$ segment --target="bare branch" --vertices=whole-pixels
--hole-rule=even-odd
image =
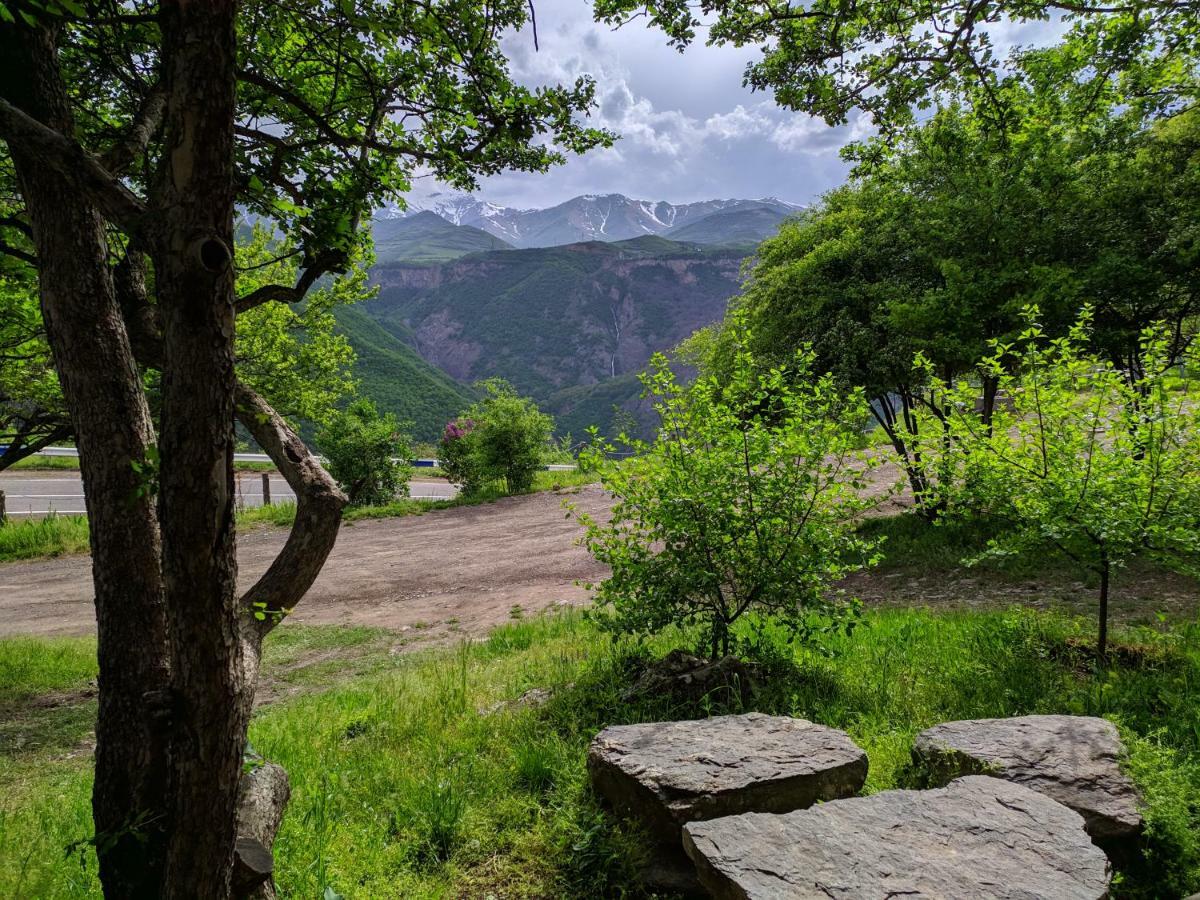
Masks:
[[[265,303],[274,301],[292,304],[301,301],[314,283],[323,275],[345,264],[348,256],[342,251],[329,251],[320,255],[304,269],[294,287],[275,284],[265,285],[236,301],[235,310],[238,315]]]
[[[239,381],[235,392],[236,417],[278,468],[298,498],[295,520],[286,544],[264,575],[242,596],[243,634],[255,646],[281,621],[302,598],[318,575],[336,540],[347,498],[300,438],[260,395]]]
[[[109,219],[128,234],[142,235],[147,211],[142,201],[74,140],[42,124],[0,96],[0,135],[10,146],[37,158],[55,172],[65,181],[87,196]]]
[[[115,175],[122,173],[140,156],[144,153],[151,139],[161,123],[166,106],[166,92],[160,85],[156,85],[145,98],[133,120],[126,131],[112,148],[100,160],[104,168]]]

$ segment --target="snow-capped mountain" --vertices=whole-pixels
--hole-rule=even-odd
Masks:
[[[404,216],[426,211],[435,213],[453,224],[478,228],[519,248],[555,246],[593,240],[616,241],[647,235],[660,235],[690,225],[715,214],[753,212],[761,217],[775,217],[780,221],[799,212],[803,207],[773,198],[753,200],[732,199],[703,201],[685,204],[631,199],[621,194],[583,195],[546,209],[521,209],[500,206],[466,194],[434,193],[423,199],[411,202]]]

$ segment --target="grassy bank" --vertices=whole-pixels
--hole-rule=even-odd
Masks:
[[[624,701],[621,695],[647,657],[686,642],[686,635],[668,636],[643,649],[606,640],[574,613],[512,622],[479,644],[406,655],[386,652],[387,634],[368,629],[282,627],[270,640],[267,681],[285,677],[308,690],[259,710],[250,733],[255,750],[285,765],[294,792],[277,846],[278,882],[284,897],[321,897],[329,887],[347,898],[520,897],[599,897],[628,895],[644,845],[635,829],[616,824],[599,810],[587,785],[584,758],[587,741],[605,724],[729,712],[718,699],[692,707],[673,707],[657,696]],[[1095,673],[1083,647],[1092,623],[1014,608],[1003,612],[870,611],[855,634],[830,641],[831,656],[774,642],[775,660],[752,707],[800,716],[848,730],[870,755],[869,793],[906,784],[911,743],[918,730],[944,720],[1035,713],[1103,714],[1117,722],[1131,751],[1126,765],[1146,796],[1146,862],[1119,873],[1115,897],[1179,897],[1200,885],[1200,627],[1118,629],[1114,668]],[[63,848],[90,835],[88,754],[74,752],[69,726],[59,726],[17,747],[11,732],[0,757],[0,890],[5,896],[98,897],[90,849],[64,857]],[[91,675],[88,642],[0,642],[0,695],[10,707],[45,692],[78,689]],[[532,687],[552,689],[551,701],[540,707],[513,702]],[[349,653],[356,676],[328,684],[347,669],[329,654]],[[74,717],[75,740],[83,740],[87,723]]]
[[[0,528],[0,563],[17,560],[43,558],[88,552],[88,522],[85,516],[52,515],[37,521],[12,519]],[[422,514],[434,510],[491,502],[509,496],[501,483],[495,483],[475,494],[442,501],[419,501],[403,499],[384,505],[352,506],[346,509],[343,520],[348,523],[363,519],[375,519]],[[295,506],[294,502],[280,502],[268,507],[250,507],[239,510],[236,516],[239,526],[269,525],[288,527],[294,522]],[[559,490],[590,483],[595,477],[576,471],[538,472],[533,491]]]

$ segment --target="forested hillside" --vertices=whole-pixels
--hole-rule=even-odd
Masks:
[[[408,342],[377,324],[362,305],[338,308],[336,315],[339,331],[346,336],[358,357],[353,372],[360,383],[360,393],[376,402],[380,408],[394,413],[403,421],[411,423],[411,434],[417,441],[432,441],[438,437],[443,425],[474,399],[473,391],[422,359]]]
[[[589,424],[611,425],[615,407],[637,415],[646,411],[638,401],[640,390],[636,377],[654,352],[669,349],[700,327],[721,319],[729,298],[737,293],[743,249],[707,247],[648,236],[616,243],[591,242],[563,247],[475,254],[443,265],[377,265],[371,275],[380,288],[378,297],[359,308],[397,342],[413,347],[422,359],[464,383],[495,376],[503,377],[561,419],[558,430],[578,433]],[[364,383],[365,391],[390,409],[389,403]]]

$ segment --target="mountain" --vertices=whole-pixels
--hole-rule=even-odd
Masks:
[[[403,261],[432,262],[444,261],[475,252],[509,249],[511,245],[489,233],[468,225],[457,225],[431,211],[420,211],[410,216],[376,219],[372,227],[378,264],[384,264]]]
[[[664,235],[717,214],[766,210],[776,212],[779,220],[799,212],[802,207],[772,198],[756,200],[712,200],[683,204],[632,199],[620,194],[583,195],[546,209],[517,209],[479,200],[467,194],[441,193],[410,203],[409,218],[432,212],[455,225],[476,228],[519,248],[551,247],[595,240],[618,241],[645,235]],[[745,225],[736,220],[727,220],[736,232],[732,237],[721,234],[717,223],[702,231],[703,243],[745,243]],[[684,235],[680,240],[698,240]]]
[[[648,235],[623,242],[592,241],[557,247],[477,253],[444,263],[376,265],[370,277],[381,288],[376,298],[354,309],[370,319],[400,345],[414,350],[426,362],[462,384],[493,376],[502,376],[560,418],[559,431],[579,434],[588,423],[611,429],[615,405],[645,422],[647,413],[636,378],[655,351],[670,349],[698,328],[722,318],[728,298],[738,292],[743,249],[711,247]]]
[[[361,384],[361,393],[375,401],[382,410],[393,412],[402,420],[411,423],[411,435],[417,441],[435,441],[440,437],[442,426],[475,399],[475,392],[421,358],[406,339],[403,330],[392,331],[382,328],[366,311],[369,305],[340,307],[335,312],[339,331],[347,337],[357,356],[354,371]]]
[[[667,231],[665,236],[672,240],[705,244],[755,245],[776,233],[781,223],[794,214],[766,205],[718,211],[686,224],[675,227]]]

